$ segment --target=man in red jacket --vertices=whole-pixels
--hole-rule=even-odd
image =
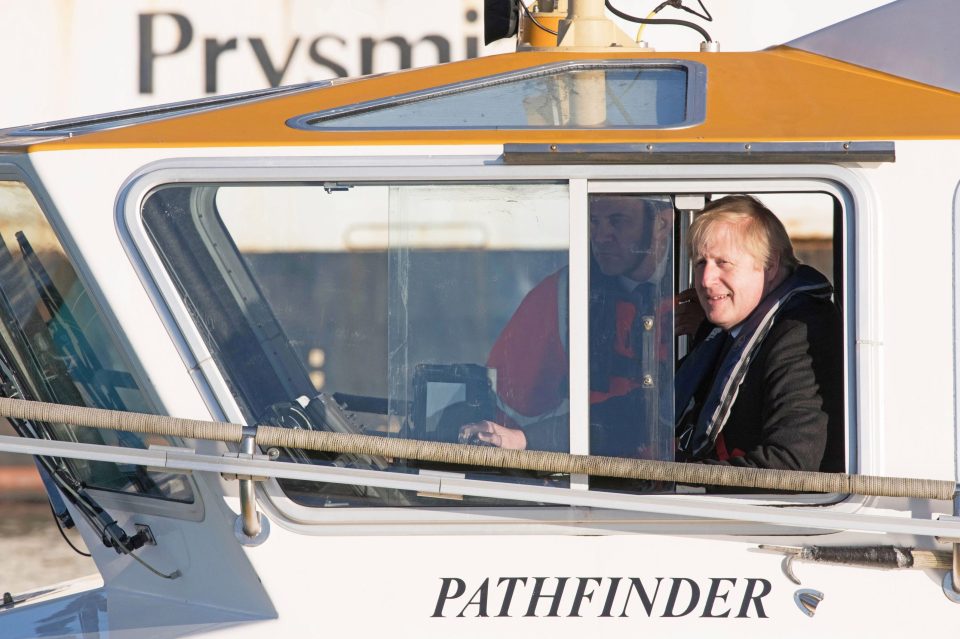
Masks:
[[[590,361],[591,453],[609,455],[650,455],[650,431],[663,421],[672,443],[672,398],[672,381],[660,371],[673,371],[673,337],[668,315],[672,297],[672,247],[673,207],[669,197],[620,194],[597,194],[589,197],[591,260],[590,284]],[[515,449],[568,450],[568,361],[566,309],[568,270],[564,268],[546,278],[528,293],[495,342],[486,364],[495,371],[502,419],[465,425],[460,432],[461,440]]]

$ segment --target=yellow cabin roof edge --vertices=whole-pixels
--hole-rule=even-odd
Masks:
[[[25,146],[0,136],[0,145],[35,152],[74,149],[115,148],[194,148],[460,145],[560,142],[564,143],[725,142],[932,140],[960,138],[960,94],[948,90],[783,45],[758,52],[708,53],[638,53],[626,51],[580,53],[564,51],[509,53],[341,81],[297,92],[196,112],[48,140],[33,138]],[[381,99],[564,60],[602,59],[687,60],[704,64],[707,70],[706,121],[685,129],[571,129],[519,130],[481,129],[449,130],[331,131],[295,129],[286,124],[292,118],[353,103]]]

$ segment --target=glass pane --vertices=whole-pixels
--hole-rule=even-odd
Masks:
[[[129,370],[99,314],[30,191],[21,183],[0,181],[0,355],[2,359],[0,378],[12,396],[71,405],[141,412],[153,412]],[[148,471],[138,466],[76,460],[67,462],[82,482],[94,488],[140,493],[182,501],[193,501],[192,489],[183,475]],[[61,424],[38,424],[42,434],[61,440],[142,448],[152,444],[169,444],[166,438],[115,431],[73,427]]]
[[[589,197],[591,259],[590,288],[590,445],[591,454],[663,460],[674,460],[674,418],[673,379],[674,357],[673,305],[674,277],[673,250],[674,214],[671,197],[631,194],[596,194]],[[666,491],[670,486],[593,477],[591,487],[652,491]]]
[[[401,104],[384,104],[341,115],[319,116],[307,120],[308,126],[318,128],[357,129],[461,129],[622,127],[627,128],[667,127],[682,124],[687,117],[687,70],[682,67],[637,66],[589,70],[566,70],[536,73],[514,80],[490,79],[455,90],[446,89],[411,99]]]
[[[687,241],[695,234],[701,243],[680,273],[680,289],[695,287],[706,303],[700,311],[699,326],[691,325],[694,296],[685,311],[691,347],[677,371],[677,405],[685,408],[677,426],[678,457],[728,463],[735,466],[835,472],[845,469],[843,325],[843,210],[838,200],[826,193],[708,193],[706,200],[716,206],[707,215],[721,215],[704,226],[681,229]],[[733,227],[746,215],[764,221],[756,226],[770,229],[757,237]],[[763,260],[749,254],[768,240],[776,269],[759,270]],[[708,492],[753,492],[729,488],[707,487]],[[721,203],[727,196],[737,199]]]
[[[486,419],[516,433],[521,425],[510,418],[512,407],[500,397],[510,374],[493,354],[510,318],[530,290],[566,266],[568,250],[568,199],[566,185],[452,185],[180,186],[159,189],[145,201],[144,220],[248,422],[445,441],[461,441],[463,427]],[[292,498],[307,505],[450,505],[448,501],[389,490],[288,481],[280,483]],[[289,460],[414,473],[429,468],[514,481],[564,482],[566,478],[523,476],[515,473],[353,456],[331,456],[291,450],[280,453]],[[560,352],[564,367],[548,401],[556,403],[553,427],[566,439],[566,353]],[[567,332],[555,309],[551,318],[556,336]],[[493,503],[489,500],[466,498],[467,503]]]
[[[568,228],[566,188],[555,186],[407,186],[391,188],[390,231],[389,363],[391,402],[414,407],[413,431],[418,438],[566,451],[568,447],[566,309],[559,313],[557,304],[565,299]],[[486,420],[496,425],[494,434],[462,432],[463,425]],[[425,228],[443,236],[442,242],[424,243]]]

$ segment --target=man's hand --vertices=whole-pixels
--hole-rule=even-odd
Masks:
[[[525,449],[527,444],[526,437],[522,430],[507,427],[490,421],[486,420],[462,426],[459,433],[459,442],[468,444],[480,442],[502,448],[520,450]]]
[[[698,300],[697,294],[694,288],[690,288],[677,295],[675,299],[675,327],[676,335],[694,335],[700,325],[705,319],[705,314]]]

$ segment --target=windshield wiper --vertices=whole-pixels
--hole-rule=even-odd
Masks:
[[[157,575],[164,578],[173,579],[181,575],[178,570],[168,574],[160,572],[135,555],[134,551],[149,543],[157,543],[146,526],[130,536],[89,494],[85,485],[80,482],[62,459],[44,456],[35,456],[41,470],[41,478],[51,481],[59,492],[47,485],[47,493],[56,517],[67,529],[74,525],[61,495],[75,507],[98,533],[105,547],[112,548],[118,553],[127,554]],[[25,395],[16,375],[8,364],[6,344],[0,342],[0,391],[6,397],[32,399]],[[8,418],[19,436],[38,439],[54,439],[40,434],[44,429],[38,428],[32,421]]]
[[[51,392],[50,396],[60,403],[75,405],[89,405],[116,410],[126,410],[125,406],[118,393],[118,388],[138,388],[132,376],[124,371],[109,371],[104,368],[68,305],[22,231],[15,233],[24,264],[47,316],[45,322],[47,341],[39,331],[34,341],[22,340],[32,355],[31,360],[45,362],[43,378]],[[134,468],[123,474],[125,479],[144,492],[155,492],[159,490],[154,480],[144,468]],[[121,445],[137,448],[143,447],[140,438],[131,433],[117,433]],[[0,284],[0,297],[4,298],[2,312],[18,322]],[[15,268],[12,257],[6,251],[5,244],[0,236],[4,255],[2,259],[5,267]],[[42,354],[34,353],[33,343],[45,348]],[[53,369],[53,375],[45,369],[49,367]]]
[[[71,378],[65,361],[99,368],[99,362],[72,314],[22,232],[15,234],[24,259],[48,317],[45,327],[41,317],[33,316],[35,341],[31,342],[17,317],[7,292],[0,283],[0,393],[5,397],[29,399],[45,396],[61,403],[86,405],[74,384],[67,383]],[[132,552],[147,543],[155,543],[150,532],[145,528],[129,536],[117,523],[89,494],[86,487],[62,458],[35,456],[36,462],[45,485],[54,515],[64,528],[75,526],[61,495],[76,508],[99,534],[103,543],[117,552],[127,554],[142,563]],[[22,438],[57,440],[49,424],[11,418],[10,423]],[[0,235],[0,280],[15,279],[18,268]],[[93,393],[94,397],[117,409],[125,408],[113,389],[114,401],[103,393]],[[18,374],[14,363],[35,372],[35,384]],[[141,448],[141,441],[132,433],[125,433],[119,441]],[[137,468],[137,476],[144,488],[153,483],[144,469]],[[47,336],[51,337],[55,345],[66,350],[66,354],[53,353]],[[152,572],[166,578],[175,578],[179,573],[164,574],[144,564]],[[39,354],[34,348],[34,344],[46,348]]]

